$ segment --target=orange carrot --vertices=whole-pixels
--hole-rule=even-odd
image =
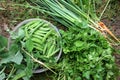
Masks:
[[[106,26],[103,22],[100,22],[98,23],[99,25],[102,29],[103,30],[104,30],[110,35],[117,41],[120,42],[117,38]]]

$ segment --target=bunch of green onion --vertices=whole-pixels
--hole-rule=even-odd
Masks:
[[[95,1],[93,0],[94,1],[90,0],[77,0],[77,2],[76,2],[73,0],[38,0],[34,1],[32,1],[36,6],[36,7],[40,9],[38,10],[42,10],[47,13],[51,15],[49,16],[52,16],[54,19],[62,24],[67,27],[71,27],[75,25],[78,27],[80,27],[79,23],[80,24],[84,22],[85,22],[89,23],[89,27],[94,28],[92,29],[96,29],[93,27],[98,27],[98,24],[97,24],[99,20],[99,19],[96,15],[95,11],[94,7],[95,9],[94,5],[91,5],[95,3]]]
[[[32,8],[37,9],[39,11],[44,12],[48,14],[52,17],[53,17],[55,21],[57,21],[62,24],[68,28],[76,28],[80,29],[85,27],[88,26],[93,29],[97,31],[101,32],[100,29],[101,26],[98,24],[100,21],[100,19],[106,8],[110,0],[108,0],[108,2],[105,7],[102,13],[101,12],[101,16],[99,18],[96,14],[95,4],[95,0],[34,0],[36,1],[31,0],[32,4],[33,2],[35,6],[32,6]],[[107,37],[111,44],[112,43],[115,41],[110,38],[112,37],[107,36]],[[80,26],[83,25],[84,25],[84,27]],[[86,24],[88,25],[85,25]]]

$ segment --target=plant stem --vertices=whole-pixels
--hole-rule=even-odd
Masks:
[[[14,65],[12,65],[13,67],[9,75],[8,74],[8,78],[5,80],[9,80],[9,79],[15,71],[17,69],[14,69]]]
[[[110,1],[111,0],[108,0],[107,5],[106,3],[105,7],[102,12],[99,18],[100,20],[105,11]]]
[[[31,53],[29,53],[22,48],[23,51],[29,56],[34,60],[32,61],[34,61],[42,65],[48,69],[55,74],[58,74],[47,66],[47,65],[40,61],[36,59],[31,55],[29,54]]]

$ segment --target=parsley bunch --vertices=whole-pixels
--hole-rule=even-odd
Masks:
[[[85,27],[80,29],[73,28],[69,28],[69,30],[65,31],[61,30],[62,37],[63,41],[63,51],[64,53],[61,60],[57,66],[56,70],[58,71],[58,75],[55,77],[59,80],[111,80],[115,79],[115,76],[116,72],[115,72],[117,69],[115,64],[115,60],[113,56],[112,57],[113,50],[112,48],[106,39],[98,32],[86,26],[86,29]]]

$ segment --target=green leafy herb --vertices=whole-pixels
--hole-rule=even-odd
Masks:
[[[102,80],[104,79],[109,80],[117,78],[115,74],[119,72],[116,72],[116,70],[120,71],[116,68],[114,57],[112,55],[113,51],[110,45],[104,37],[99,33],[98,32],[91,29],[87,27],[88,28],[80,29],[70,29],[67,31],[65,31],[61,30],[62,37],[63,43],[63,51],[64,53],[61,60],[58,64],[55,65],[53,65],[57,67],[55,68],[58,73],[57,77],[54,76],[56,75],[52,75],[56,78],[54,80],[57,78],[57,79],[64,80],[64,77],[67,80],[97,80],[99,79]],[[58,75],[61,74],[60,76]]]
[[[34,47],[32,46],[34,46],[32,40],[30,39],[28,39],[25,44],[26,49],[30,52],[32,52],[32,51]]]

